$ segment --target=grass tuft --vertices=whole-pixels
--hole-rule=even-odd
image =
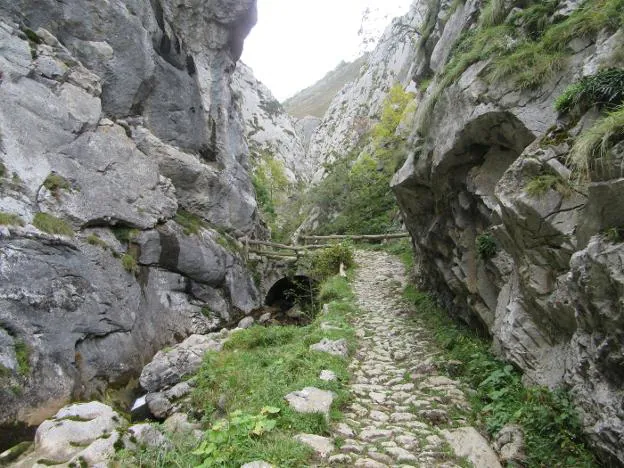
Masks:
[[[198,216],[188,211],[181,209],[179,209],[176,214],[174,219],[178,224],[182,226],[186,235],[195,235],[199,233],[204,224],[203,220]]]
[[[561,176],[553,174],[546,174],[544,175],[540,175],[529,181],[525,188],[528,195],[535,198],[543,197],[550,189],[557,191],[565,198],[571,197],[572,191],[569,183],[564,180]]]
[[[0,225],[17,226],[23,226],[24,224],[23,220],[17,215],[13,213],[1,212],[0,213]]]
[[[596,168],[598,163],[607,164],[609,159],[609,153],[611,149],[615,144],[624,139],[624,106],[620,106],[617,110],[608,113],[594,124],[594,126],[584,132],[577,138],[568,158],[568,164],[576,170],[581,178],[589,179],[591,169]]]
[[[33,225],[41,231],[51,234],[72,237],[74,236],[74,232],[70,225],[65,221],[59,218],[53,216],[47,213],[39,212],[35,214],[33,221]]]
[[[580,114],[595,105],[612,109],[616,106],[624,102],[624,70],[612,68],[603,70],[594,75],[587,76],[569,86],[555,101],[555,108],[560,112],[573,112]]]

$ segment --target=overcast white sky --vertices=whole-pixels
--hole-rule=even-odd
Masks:
[[[349,61],[358,57],[363,51],[363,36],[358,35],[364,13],[368,7],[370,13],[364,24],[365,37],[378,36],[393,17],[406,13],[412,0],[258,0],[259,19],[257,24],[246,40],[242,60],[253,68],[255,76],[271,89],[276,98],[282,101],[317,81],[343,60]]]

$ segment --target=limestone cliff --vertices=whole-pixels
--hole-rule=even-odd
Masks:
[[[621,146],[622,130],[617,128],[603,147],[608,153],[601,164],[589,163],[588,176],[569,157],[589,129],[605,115],[604,101],[568,112],[555,111],[554,102],[572,82],[622,65],[622,7],[616,2],[484,2],[477,0],[455,2],[439,1],[419,2],[428,9],[417,29],[421,32],[410,77],[421,88],[415,125],[411,131],[408,160],[395,177],[392,184],[415,245],[418,281],[437,294],[454,314],[491,335],[496,351],[524,371],[526,379],[539,384],[568,387],[582,412],[585,431],[605,458],[624,463],[623,439],[624,435],[622,352],[624,323],[622,306],[624,245],[619,234],[623,221],[620,208],[622,199]]]
[[[245,125],[245,134],[251,153],[253,164],[260,164],[268,158],[273,158],[282,164],[286,176],[291,183],[308,181],[311,175],[312,168],[306,157],[306,151],[292,117],[288,115],[281,105],[273,96],[268,88],[254,77],[253,72],[247,65],[238,62],[232,84],[235,94],[238,98],[241,111]]]
[[[255,196],[248,172],[250,164],[240,113],[229,86],[245,37],[257,18],[255,0],[198,1],[138,0],[120,2],[0,0],[0,273],[0,424],[37,424],[72,398],[83,398],[129,383],[158,349],[196,333],[213,331],[249,312],[261,303],[256,286],[228,236],[260,234]]]

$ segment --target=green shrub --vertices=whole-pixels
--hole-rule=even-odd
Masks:
[[[599,72],[595,75],[587,76],[569,86],[555,101],[555,108],[561,112],[573,112],[582,113],[594,105],[598,105],[602,107],[612,108],[624,102],[624,70],[620,69],[610,68]]]
[[[476,237],[475,241],[477,252],[480,258],[484,260],[488,260],[492,258],[497,254],[498,248],[495,240],[493,236],[489,233],[482,233]]]
[[[4,178],[6,174],[6,167],[1,161],[0,163],[0,178]]]
[[[1,212],[0,213],[0,225],[10,225],[23,226],[24,224],[23,220],[17,215],[13,213]]]
[[[538,176],[529,181],[525,188],[527,193],[531,196],[537,198],[542,196],[552,189],[557,191],[564,197],[566,198],[570,196],[572,192],[570,185],[561,176],[553,174],[547,174]]]
[[[14,347],[18,368],[19,373],[23,375],[28,375],[30,372],[30,350],[27,344],[23,340],[19,339],[15,341]]]
[[[72,237],[74,236],[74,232],[70,225],[63,220],[46,213],[39,212],[35,214],[33,221],[33,225],[40,230],[51,234]]]

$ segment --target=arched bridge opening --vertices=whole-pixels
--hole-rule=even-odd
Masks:
[[[312,317],[316,311],[316,296],[318,288],[318,282],[309,276],[297,275],[296,276],[284,277],[275,282],[266,295],[265,304],[267,306],[291,319],[301,319],[305,317]]]

